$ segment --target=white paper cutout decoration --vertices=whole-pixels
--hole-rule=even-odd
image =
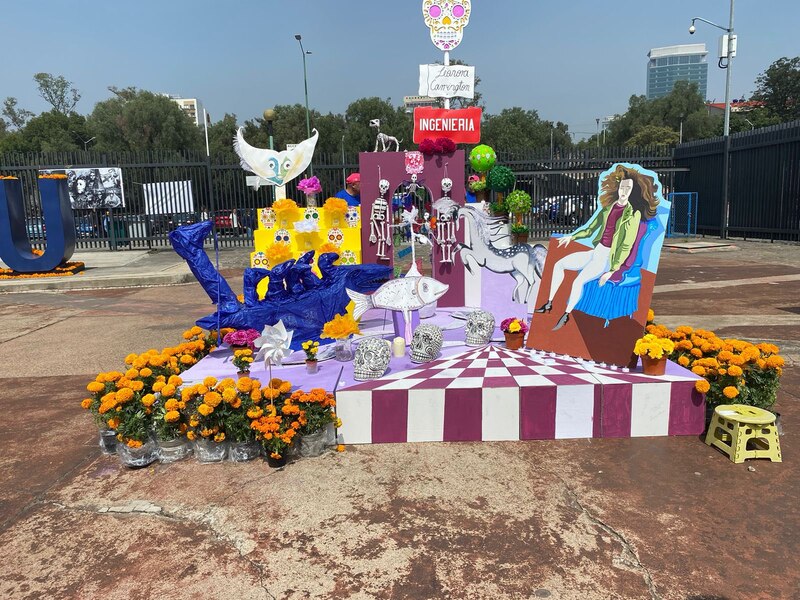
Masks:
[[[471,11],[471,0],[423,0],[422,8],[425,25],[429,28],[431,40],[440,51],[450,51],[457,47],[462,41],[464,28],[468,25]]]

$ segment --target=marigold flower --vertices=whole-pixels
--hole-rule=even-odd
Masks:
[[[246,413],[248,418],[253,419],[257,419],[263,415],[263,410],[259,407],[251,407]]]
[[[167,411],[172,411],[177,409],[179,404],[177,399],[173,398],[170,398],[165,402],[164,407]]]
[[[723,393],[728,399],[732,399],[736,398],[739,394],[739,390],[736,387],[732,386],[728,386],[723,389]]]
[[[185,354],[180,357],[180,362],[185,365],[190,365],[195,363],[196,362],[195,358],[189,355]]]
[[[164,420],[168,423],[172,423],[177,422],[180,418],[180,412],[172,410],[165,413]]]
[[[678,359],[678,362],[681,366],[686,367],[688,366],[690,362],[688,357],[684,356],[680,356]]]
[[[148,378],[148,377],[152,376],[153,373],[151,369],[147,367],[143,367],[143,368],[139,370],[139,375],[142,377]]]
[[[214,408],[208,404],[202,403],[198,406],[198,411],[201,415],[206,416],[207,416],[214,412]]]
[[[655,314],[651,307],[647,313],[647,321],[649,322],[653,322],[655,318]]]
[[[336,448],[336,451],[339,452],[344,452],[345,450],[345,445],[343,444],[338,444]]]
[[[708,381],[704,379],[701,379],[695,382],[695,388],[698,392],[703,393],[707,393],[710,389],[710,385]]]
[[[93,381],[88,384],[86,388],[88,392],[97,393],[102,391],[105,389],[105,385],[96,381]]]
[[[138,357],[138,355],[134,353],[130,353],[125,357],[124,362],[129,365],[133,363]]]
[[[241,392],[245,393],[249,393],[252,388],[252,380],[248,377],[241,377],[236,383],[236,389]]]
[[[116,396],[117,400],[122,403],[126,402],[130,400],[134,397],[134,392],[129,388],[122,388],[117,391]]]
[[[696,365],[692,367],[691,371],[696,374],[700,376],[705,376],[707,370],[703,367],[698,365]]]
[[[161,392],[164,387],[166,384],[162,381],[157,381],[153,384],[152,388],[153,392]]]
[[[740,376],[744,373],[743,372],[742,368],[736,365],[731,365],[728,369],[727,371],[729,375],[736,377]]]
[[[215,442],[221,442],[225,440],[225,432],[221,432],[216,434],[213,438]]]
[[[88,398],[86,398],[81,401],[81,405],[83,409],[88,409],[90,408],[92,403],[92,399]]]
[[[218,380],[214,377],[211,376],[207,377],[203,380],[203,385],[210,389],[217,385]]]
[[[765,363],[767,367],[773,369],[777,369],[783,367],[785,363],[784,359],[778,355],[771,355],[765,359]]]
[[[192,441],[195,440],[196,436],[194,431],[190,430],[186,432],[186,436],[188,440]]]
[[[152,394],[145,394],[141,399],[141,403],[146,407],[151,407],[155,402],[155,396]]]
[[[204,396],[204,403],[212,407],[216,407],[220,404],[222,400],[222,396],[217,392],[213,391],[208,391]]]
[[[176,388],[173,384],[168,383],[161,388],[161,395],[166,398],[174,396],[176,392]]]

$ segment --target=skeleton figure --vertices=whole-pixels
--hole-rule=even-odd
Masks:
[[[391,246],[391,236],[389,218],[389,205],[385,198],[390,186],[389,180],[381,179],[379,182],[380,197],[373,201],[370,217],[370,243],[377,244],[377,256],[384,259],[389,258],[385,255],[387,246]]]
[[[443,343],[443,336],[442,329],[436,325],[424,324],[417,327],[414,331],[411,346],[411,361],[417,363],[422,363],[434,360],[439,356]]]
[[[466,333],[466,345],[471,346],[482,346],[488,344],[491,340],[493,336],[495,327],[495,321],[494,317],[491,313],[481,310],[477,310],[469,313],[465,327]]]
[[[380,119],[371,119],[369,126],[377,129],[377,135],[374,153],[378,151],[378,145],[381,144],[383,153],[391,150],[391,144],[394,143],[397,151],[399,152],[399,143],[403,140],[398,140],[396,137],[380,132]]]
[[[356,350],[354,360],[354,379],[361,381],[368,380],[377,379],[383,376],[387,368],[391,358],[391,352],[387,341],[378,337],[367,337],[360,342]]]
[[[455,216],[458,207],[455,203],[449,196],[453,186],[452,180],[446,177],[442,179],[441,185],[444,196],[435,202],[433,207],[436,211],[436,218],[437,220],[435,238],[440,247],[442,256],[441,263],[453,263],[454,247],[457,243],[456,232],[458,226],[458,222]]]

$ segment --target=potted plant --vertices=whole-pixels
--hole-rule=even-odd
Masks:
[[[525,335],[528,331],[528,327],[525,321],[514,317],[510,317],[501,321],[501,330],[503,331],[506,341],[506,348],[513,350],[520,349],[523,344]]]
[[[254,386],[260,386],[257,380],[253,380],[248,377],[243,377],[235,381],[229,378],[217,383],[216,379],[212,377],[182,390],[181,397],[185,399],[190,428],[187,432],[187,438],[195,442],[195,452],[200,463],[221,462],[227,456],[228,444],[226,440],[225,420],[230,404],[236,405],[241,402],[236,391],[251,393]]]
[[[318,372],[318,364],[317,355],[319,347],[319,341],[308,340],[302,344],[302,348],[306,355],[306,370],[308,374],[314,374]]]
[[[221,410],[225,434],[228,445],[228,458],[234,462],[246,462],[261,455],[261,445],[256,438],[256,433],[251,426],[252,421],[264,415],[263,405],[265,397],[271,397],[270,393],[265,393],[258,380],[251,379],[249,385],[240,385],[240,380],[235,382],[231,379],[224,379],[216,385],[215,389],[222,394],[223,402]]]
[[[674,345],[673,341],[666,337],[661,337],[651,333],[647,333],[641,338],[636,341],[634,353],[640,357],[644,374],[651,375],[664,375],[669,354],[674,350]]]
[[[123,376],[115,384],[117,389],[104,395],[99,410],[100,414],[113,413],[107,424],[117,432],[117,453],[122,464],[128,467],[134,468],[147,466],[158,459],[158,447],[153,436],[154,420],[154,405],[157,397],[152,393],[143,393],[139,382]]]
[[[301,426],[298,431],[300,435],[299,442],[299,452],[302,457],[320,456],[328,443],[333,444],[332,436],[328,433],[328,426],[332,424],[338,427],[342,424],[334,412],[335,402],[333,395],[320,388],[316,388],[307,393],[300,390],[293,392],[289,400],[300,408],[299,421]]]
[[[334,319],[326,323],[323,328],[320,338],[334,339],[336,345],[334,351],[335,358],[339,361],[346,362],[353,359],[354,355],[351,343],[351,335],[360,333],[358,324],[349,313],[344,315],[335,315]]]
[[[530,230],[528,226],[520,223],[515,223],[511,225],[512,240],[514,244],[525,244],[528,242],[529,232]]]
[[[259,331],[250,328],[248,329],[242,329],[234,330],[226,334],[222,339],[222,341],[234,349],[243,349],[247,348],[253,351],[254,347],[254,340],[258,338],[261,335]]]
[[[116,390],[115,382],[122,378],[123,374],[117,371],[99,373],[94,380],[85,387],[91,396],[81,401],[81,407],[89,411],[99,430],[99,445],[103,454],[117,454],[117,433],[112,426],[115,422],[112,414],[108,414],[110,407],[108,403],[103,404],[103,398]]]
[[[237,369],[237,377],[248,377],[250,373],[250,368],[253,361],[253,351],[248,348],[243,349],[236,349],[232,360],[233,364]]]
[[[185,414],[186,403],[180,398],[179,391],[182,380],[177,376],[172,376],[169,383],[155,382],[155,387],[160,390],[157,394],[157,401],[155,405],[154,426],[160,462],[169,463],[183,459],[192,453],[192,446],[186,436],[188,429],[188,420]]]
[[[530,213],[532,204],[530,195],[526,192],[522,190],[514,190],[506,197],[505,201],[508,211],[515,215],[515,223],[518,225],[522,225],[523,215]]]
[[[297,431],[301,426],[300,407],[290,401],[288,394],[292,387],[290,382],[272,378],[268,387],[263,389],[264,399],[270,403],[263,406],[263,414],[252,420],[250,426],[255,432],[255,436],[264,449],[269,467],[278,468],[286,464],[288,452],[293,444]]]
[[[487,199],[487,184],[485,178],[477,175],[472,175],[469,180],[469,188],[475,195],[477,202],[486,201]]]

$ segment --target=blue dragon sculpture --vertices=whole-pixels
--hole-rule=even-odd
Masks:
[[[332,263],[339,257],[336,253],[325,253],[319,257],[318,264],[322,277],[318,277],[312,270],[314,251],[307,252],[296,260],[292,259],[270,269],[246,268],[243,275],[243,289],[244,303],[240,302],[228,283],[215,268],[203,248],[203,243],[213,225],[211,220],[177,228],[168,235],[177,254],[183,258],[213,303],[217,305],[217,311],[196,321],[197,326],[212,330],[222,327],[262,330],[265,325],[274,325],[281,319],[288,330],[294,330],[292,349],[298,350],[305,340],[316,340],[326,344],[331,340],[319,340],[323,326],[337,314],[344,314],[350,300],[347,289],[363,293],[373,292],[392,277],[392,269],[387,266],[372,264],[337,266]],[[258,299],[257,286],[265,277],[269,277],[267,292],[263,300]]]

